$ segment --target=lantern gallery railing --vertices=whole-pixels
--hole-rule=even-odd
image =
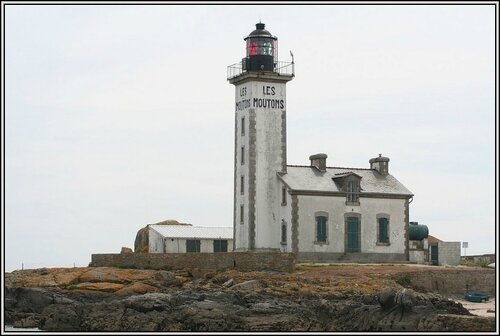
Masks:
[[[274,73],[278,73],[279,75],[283,75],[294,76],[294,62],[287,62],[279,61],[274,63]],[[228,80],[247,72],[243,67],[242,62],[236,63],[227,67],[227,78]]]

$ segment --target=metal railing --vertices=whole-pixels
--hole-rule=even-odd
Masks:
[[[275,63],[274,70],[273,72],[281,75],[294,76],[294,62],[289,62],[279,61]],[[227,67],[227,78],[228,80],[247,72],[248,71],[243,69],[242,62],[238,62]]]

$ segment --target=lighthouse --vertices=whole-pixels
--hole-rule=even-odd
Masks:
[[[280,234],[282,226],[282,184],[277,175],[287,172],[286,147],[286,83],[294,78],[294,62],[278,62],[278,39],[265,29],[265,24],[258,22],[255,28],[244,40],[246,44],[246,54],[241,61],[228,67],[228,81],[235,86],[235,106],[234,189],[234,250],[239,251],[265,251],[280,250]]]

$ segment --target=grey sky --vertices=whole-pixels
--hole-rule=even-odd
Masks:
[[[226,81],[226,67],[245,56],[244,38],[261,18],[270,32],[278,37],[280,60],[290,61],[290,49],[295,56],[296,78],[287,85],[288,164],[307,164],[311,153],[328,153],[328,166],[369,167],[368,160],[380,153],[390,158],[390,173],[415,194],[410,210],[410,220],[427,225],[431,234],[445,241],[469,241],[468,255],[495,252],[495,109],[495,6],[419,5],[319,5],[246,5],[108,6],[98,5],[44,6],[5,6],[5,203],[5,270],[58,266],[87,266],[92,253],[118,253],[122,246],[133,247],[136,231],[147,224],[172,219],[204,226],[231,226],[233,201],[234,87]]]

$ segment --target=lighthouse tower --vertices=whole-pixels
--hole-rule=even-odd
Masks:
[[[278,213],[281,206],[281,187],[276,173],[286,172],[286,83],[294,77],[294,62],[278,62],[278,39],[265,29],[265,23],[256,23],[256,29],[246,37],[246,55],[241,62],[228,67],[228,81],[235,86],[235,132],[234,177],[234,247],[236,251],[279,250],[281,219]]]

